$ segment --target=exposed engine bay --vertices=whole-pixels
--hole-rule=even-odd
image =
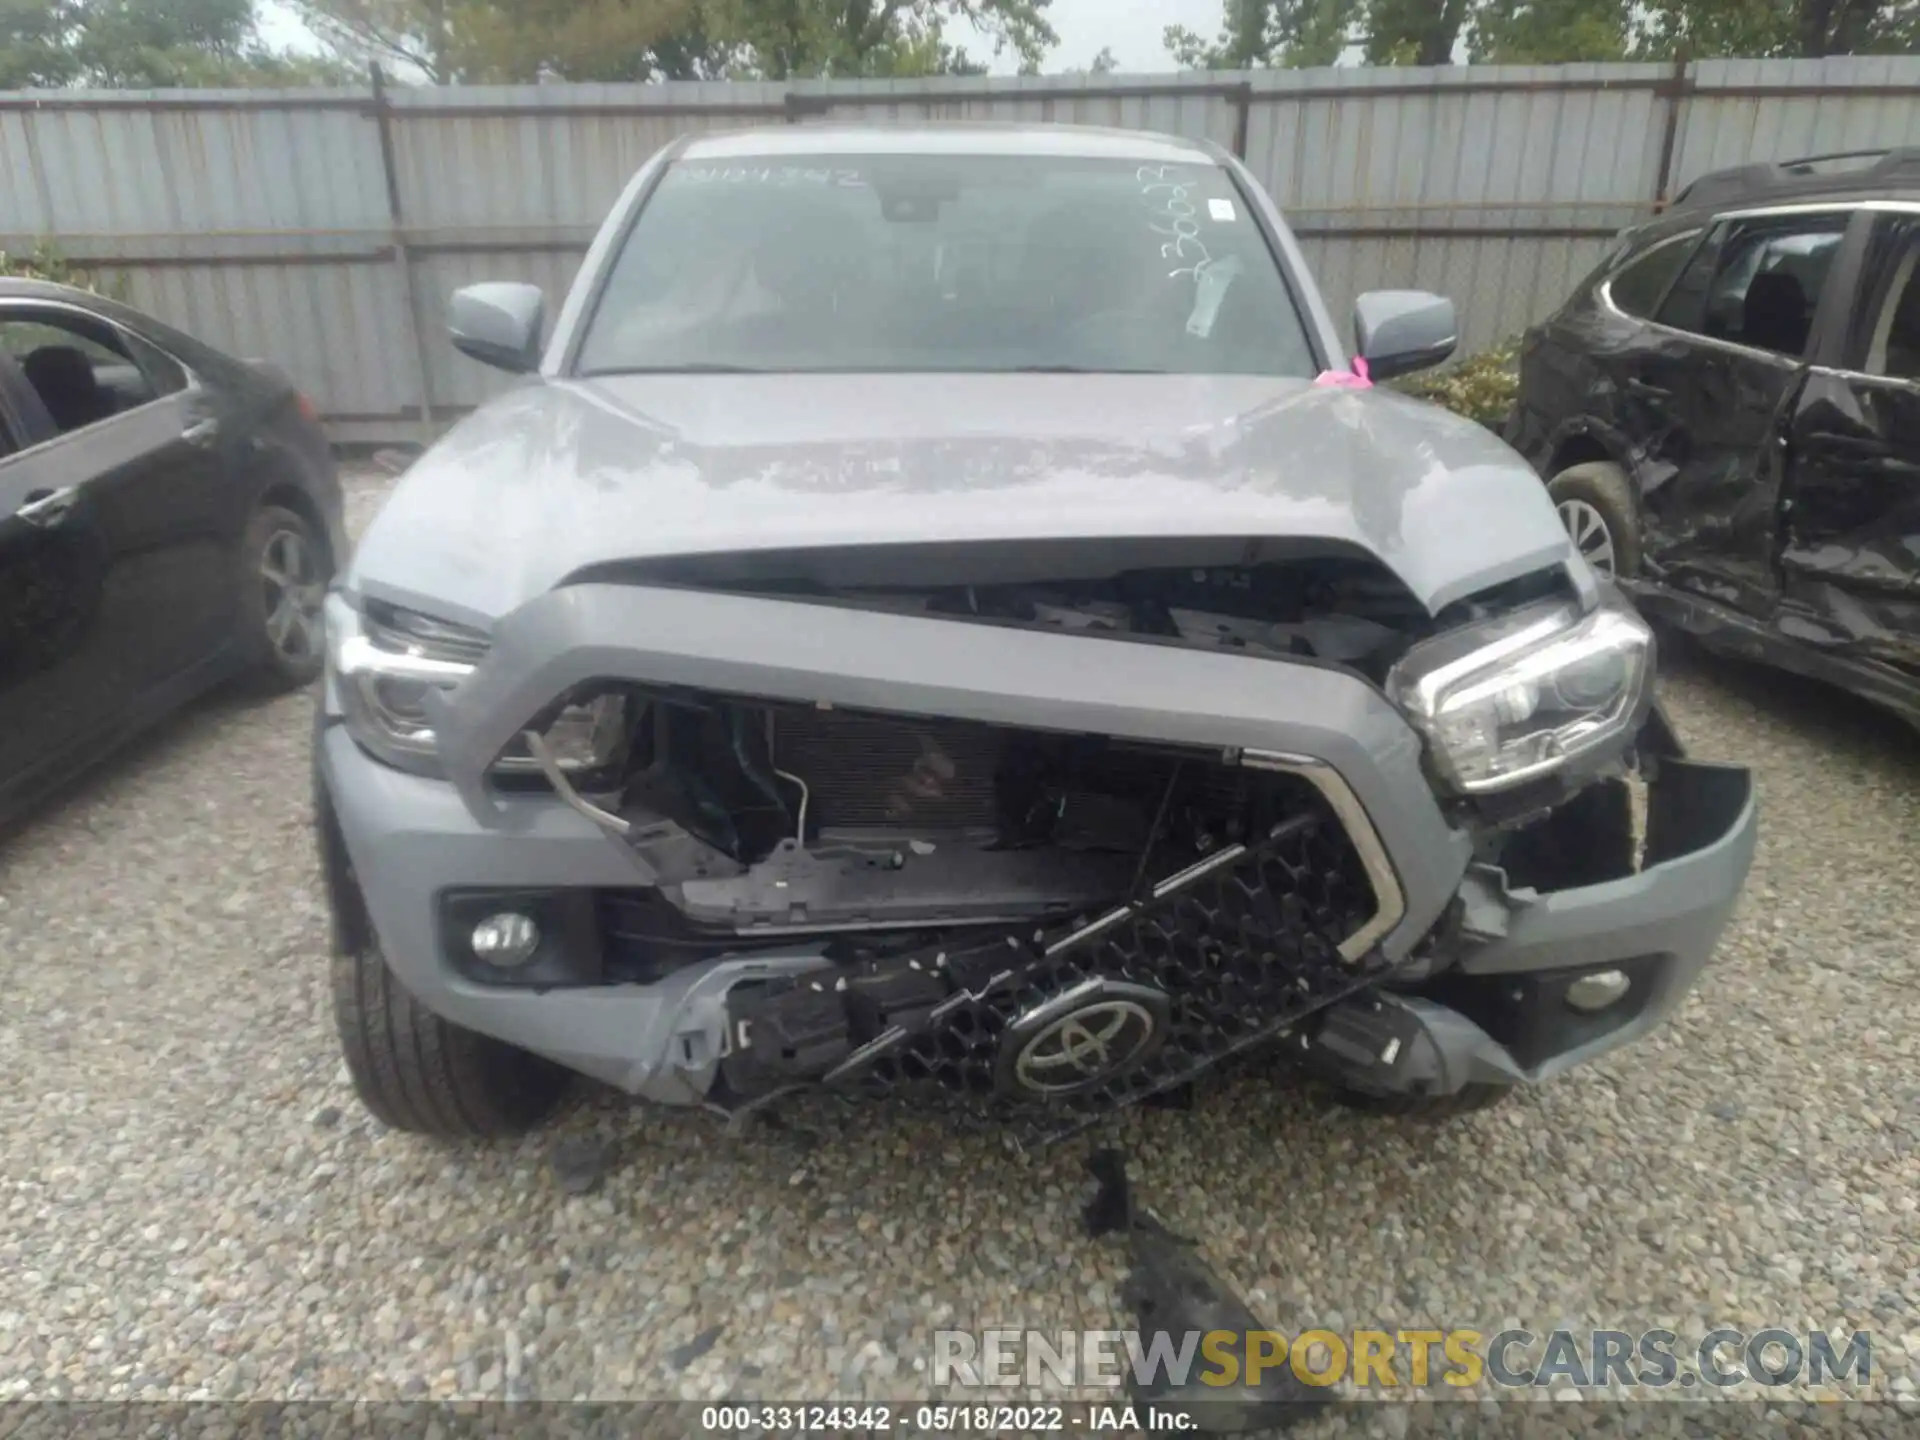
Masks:
[[[821,972],[738,987],[729,997],[730,1043],[715,1103],[743,1104],[801,1083],[878,1088],[928,1081],[993,1109],[1037,1138],[1067,1132],[1111,1108],[1181,1084],[1211,1064],[1376,981],[1383,967],[1367,936],[1382,900],[1341,819],[1307,774],[1238,753],[1136,743],[1105,737],[650,687],[629,694],[637,716],[618,791],[606,797],[631,824],[625,838],[658,875],[659,886],[601,902],[614,971],[651,982],[688,963],[808,942],[824,944]],[[1077,628],[1155,623],[1207,644],[1278,646],[1347,645],[1382,653],[1401,633],[1360,618],[1276,622],[1106,595],[1037,595],[1025,590],[966,593],[970,616]],[[941,592],[893,599],[934,612],[963,598]]]
[[[760,592],[900,613],[1016,625],[1090,635],[1153,640],[1281,658],[1311,659],[1351,666],[1377,681],[1427,626],[1430,618],[1399,581],[1372,562],[1326,557],[1290,563],[1136,569],[1092,579],[933,586],[924,589],[796,583],[763,587]]]
[[[1037,1140],[1071,1132],[1106,1111],[1182,1085],[1204,1070],[1378,984],[1390,967],[1374,946],[1400,915],[1401,895],[1364,814],[1325,765],[1292,757],[1020,725],[633,682],[587,683],[536,719],[524,742],[616,716],[613,758],[573,790],[645,864],[654,883],[597,893],[598,983],[654,985],[690,967],[763,955],[781,964],[727,989],[726,1037],[707,1102],[730,1110],[817,1083],[872,1090],[931,1083]],[[815,605],[1235,654],[1359,673],[1377,686],[1409,647],[1441,628],[1538,599],[1552,581],[1534,577],[1430,616],[1389,573],[1370,563],[1321,556],[1240,567],[1097,569],[1080,579],[956,583],[935,565],[914,588],[858,569],[676,577],[804,607]],[[1098,647],[1060,646],[1067,673]],[[795,971],[796,948],[819,959]]]
[[[699,960],[822,944],[819,970],[736,987],[728,996],[729,1048],[711,1104],[746,1105],[795,1086],[822,1083],[871,1091],[927,1082],[966,1099],[1035,1140],[1069,1133],[1109,1109],[1182,1084],[1212,1064],[1377,981],[1386,965],[1371,947],[1385,916],[1375,879],[1327,798],[1307,774],[1265,757],[1126,744],[1107,738],[656,691],[648,697],[642,748],[622,805],[638,823],[627,840],[662,873],[660,886],[600,899],[610,974],[648,983]]]
[[[1109,738],[678,694],[649,696],[650,745],[626,801],[671,822],[636,828],[631,841],[650,859],[704,868],[619,903],[610,923],[648,979],[693,960],[824,939],[820,971],[737,987],[728,998],[730,1043],[714,1102],[734,1105],[814,1082],[874,1089],[929,1082],[994,1109],[998,1119],[1043,1139],[1078,1128],[1105,1110],[1181,1084],[1211,1064],[1374,982],[1384,970],[1366,927],[1382,911],[1373,878],[1326,798],[1304,774],[1251,757],[1123,744]]]
[[[1022,922],[1085,914],[1211,853],[1259,835],[1319,799],[1304,782],[1249,772],[1227,755],[1080,734],[651,687],[628,694],[631,735],[612,802],[636,821],[628,839],[658,876],[671,912],[630,930],[670,940],[675,960],[706,947],[803,935]],[[752,577],[689,570],[676,579],[825,605],[1235,653],[1356,670],[1377,684],[1409,646],[1442,624],[1533,598],[1512,585],[1435,622],[1391,573],[1373,562],[1327,554],[1239,566],[1111,568],[1093,561],[1065,567],[1070,579],[1028,579],[1015,561],[958,572],[934,559],[925,566],[929,580],[947,582],[960,573],[1020,578],[904,588],[872,561],[825,564],[803,554],[788,560],[759,557]]]
[[[607,979],[653,984],[689,964],[817,945],[821,969],[736,986],[728,998],[730,1037],[713,1102],[745,1105],[799,1083],[881,1087],[931,1081],[1040,1134],[1064,1133],[1104,1110],[1183,1083],[1204,1068],[1379,980],[1385,964],[1371,946],[1390,918],[1386,894],[1312,770],[1230,751],[661,686],[622,690],[627,737],[617,766],[594,789],[657,884],[599,898]],[[953,583],[955,572],[931,563],[913,587],[856,565],[793,569],[766,559],[754,575],[680,574],[677,581],[811,604],[1239,654],[1356,671],[1375,683],[1437,623],[1390,573],[1370,562],[1324,555],[1241,566],[1069,567],[1070,580],[986,567],[994,583]],[[1481,603],[1495,608],[1525,597],[1489,594]]]

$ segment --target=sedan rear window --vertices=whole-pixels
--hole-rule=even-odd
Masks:
[[[980,371],[1063,370],[1312,375],[1318,367],[1285,276],[1227,172],[1207,161],[1164,165],[1063,157],[948,155],[822,156],[673,164],[622,241],[578,355],[582,374],[647,371]]]

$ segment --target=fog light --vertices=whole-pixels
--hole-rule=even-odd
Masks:
[[[486,917],[475,926],[470,938],[471,947],[476,957],[489,964],[503,968],[514,968],[524,964],[533,957],[541,939],[539,927],[531,917],[514,912],[503,912]]]
[[[1624,997],[1632,983],[1624,971],[1611,969],[1584,976],[1570,983],[1566,993],[1567,1003],[1576,1010],[1591,1013],[1605,1009]]]

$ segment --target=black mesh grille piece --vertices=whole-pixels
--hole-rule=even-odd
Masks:
[[[1090,935],[991,938],[960,948],[921,953],[908,962],[944,990],[946,999],[916,1006],[837,1065],[826,1081],[882,1093],[923,1085],[965,1097],[985,1115],[1009,1125],[1024,1140],[1045,1142],[1073,1133],[1105,1113],[1182,1084],[1235,1052],[1271,1037],[1313,1012],[1377,981],[1388,967],[1376,952],[1349,962],[1338,947],[1374,914],[1375,900],[1352,846],[1333,817],[1317,811],[1283,822],[1265,839],[1155,898],[1138,903]],[[1009,1031],[1026,1017],[1094,980],[1144,988],[1165,996],[1155,1051],[1137,1066],[1068,1096],[1031,1097],[1008,1085]]]

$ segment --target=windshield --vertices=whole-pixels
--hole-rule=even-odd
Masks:
[[[1284,277],[1226,171],[1208,161],[1155,166],[1108,159],[973,155],[831,156],[724,162],[683,161],[670,166],[621,244],[578,356],[580,373],[709,370],[778,371],[978,371],[1061,370],[1310,375],[1318,368]]]

